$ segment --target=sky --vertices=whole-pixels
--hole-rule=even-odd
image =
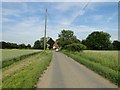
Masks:
[[[1,19],[2,23],[2,41],[13,42],[20,44],[22,43],[29,44],[33,45],[35,41],[40,39],[40,38],[44,36],[44,23],[45,11],[46,7],[48,11],[47,20],[47,36],[52,37],[55,41],[58,37],[58,35],[63,29],[67,30],[71,30],[74,31],[74,35],[78,37],[77,38],[81,40],[85,39],[88,35],[94,31],[101,31],[108,32],[111,36],[111,41],[116,40],[118,40],[118,3],[116,2],[2,2],[2,20]]]

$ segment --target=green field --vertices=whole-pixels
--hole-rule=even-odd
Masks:
[[[20,49],[22,50],[18,49],[5,49],[1,50],[2,52],[2,62],[1,60],[2,64],[1,66],[0,64],[0,68],[3,68],[8,66],[16,62],[24,59],[31,56],[39,53],[40,52],[42,51],[38,50],[28,50]]]
[[[41,52],[32,56],[28,57],[13,64],[12,64],[9,66],[5,68],[3,68],[2,75],[2,88],[34,88],[39,78],[44,71],[46,69],[50,62],[52,57],[52,52],[50,51],[45,52],[41,51]]]
[[[3,50],[4,54],[3,56],[4,56],[2,60],[7,62],[8,61],[12,62],[9,60],[8,59],[21,56],[28,55],[26,58],[23,58],[23,59],[11,64],[8,66],[2,69],[2,88],[32,88],[36,87],[36,85],[40,76],[43,74],[44,70],[46,70],[52,58],[52,52],[50,51],[45,52],[38,50],[18,50],[12,49],[14,50],[7,49],[5,50]],[[118,51],[100,51],[86,50],[82,52],[74,52],[62,51],[63,53],[72,58],[78,62],[84,65],[97,73],[108,79],[114,83],[116,84],[118,83],[120,84],[118,76],[118,69],[120,72],[120,70],[118,67]],[[29,56],[28,54],[32,53],[36,53],[34,52],[40,52],[31,56]],[[10,55],[12,56],[9,56]],[[10,58],[7,58],[8,57]]]
[[[29,50],[19,49],[4,49],[2,50],[1,48],[2,52],[2,61],[8,60],[13,58],[17,57],[28,54],[40,51],[41,50],[31,50],[27,49]]]
[[[74,52],[62,51],[63,53],[72,58],[78,62],[82,64],[96,72],[101,75],[110,80],[114,83],[116,84],[120,83],[118,79],[118,69],[120,72],[120,69],[118,67],[118,51],[99,51],[85,50],[87,51],[79,52]]]

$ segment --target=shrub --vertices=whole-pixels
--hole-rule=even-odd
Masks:
[[[70,51],[81,51],[87,48],[86,47],[86,46],[82,44],[78,43],[75,43],[67,45],[63,48]]]

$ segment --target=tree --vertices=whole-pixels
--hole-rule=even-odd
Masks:
[[[59,37],[56,41],[58,42],[59,46],[63,48],[67,45],[74,43],[79,43],[80,42],[76,37],[75,35],[74,37],[74,32],[70,30],[62,30],[60,34],[57,36]]]
[[[2,41],[1,43],[0,41],[0,48],[5,49],[22,49],[31,48],[31,45],[29,43],[27,46],[23,43],[24,44],[19,44],[19,45],[16,43],[14,43]]]
[[[50,46],[48,47],[49,49],[53,48],[54,40],[51,38],[49,38],[47,42],[47,44]]]
[[[26,47],[26,45],[24,44],[20,44],[19,47],[19,49],[25,49]]]
[[[120,41],[115,40],[114,42],[113,40],[112,46],[113,44],[113,49],[118,50],[120,50]]]
[[[33,48],[38,49],[44,49],[44,37],[43,37],[41,38],[39,39],[41,40],[37,40],[34,44]],[[46,40],[46,49],[48,45],[49,47],[47,48],[51,49],[53,47],[54,41],[51,37],[47,37]]]
[[[18,47],[19,46],[15,43],[6,42],[2,41],[3,42],[0,42],[2,50],[3,49],[13,49],[13,48],[17,49]]]
[[[86,39],[87,40],[82,42],[90,49],[97,50],[104,50],[111,49],[112,45],[110,39],[111,35],[110,37],[110,34],[107,33],[102,31],[101,32],[97,31],[95,32],[93,32],[89,35],[88,36]]]
[[[71,43],[73,44],[66,45],[65,48],[66,50],[73,51],[81,51],[87,48],[86,47],[86,46],[82,44],[78,43]]]
[[[40,49],[44,49],[44,38],[43,36],[40,40]],[[47,43],[47,38],[46,41]],[[46,46],[47,48],[47,45]]]
[[[31,47],[31,45],[29,43],[26,47],[28,48],[26,49],[30,49]]]
[[[36,49],[40,49],[41,48],[40,45],[40,40],[36,40],[38,41],[35,41],[33,48]]]
[[[3,41],[1,43],[2,49],[8,48],[7,47],[7,43]]]

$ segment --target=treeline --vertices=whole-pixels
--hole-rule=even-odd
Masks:
[[[116,40],[113,41],[113,42],[110,40],[111,36],[109,33],[101,31],[97,31],[93,32],[87,36],[87,38],[81,41],[75,36],[73,31],[69,30],[63,30],[59,33],[61,34],[58,34],[58,39],[56,41],[58,44],[60,49],[66,49],[70,51],[70,50],[73,51],[78,51],[86,49],[89,50],[120,50],[120,41]],[[30,44],[26,45],[23,43],[24,44],[19,44],[7,42],[2,41],[1,43],[0,41],[0,48],[5,49],[44,49],[44,37],[43,37],[41,38],[39,39],[41,40],[36,40],[34,43],[33,48]],[[52,49],[53,47],[54,42],[55,42],[51,37],[47,37],[46,40],[46,48]]]
[[[36,49],[44,49],[44,37],[40,38],[40,40],[36,40],[34,43],[34,44],[33,48]],[[54,41],[51,37],[47,37],[46,40],[46,48],[52,49],[53,47]]]
[[[28,45],[22,44],[12,43],[3,41],[1,42],[0,43],[0,48],[5,49],[31,49],[31,45],[29,43]]]
[[[24,43],[22,44],[13,43],[7,42],[4,41],[0,42],[0,48],[5,49],[44,49],[44,37],[40,38],[40,40],[36,40],[34,43],[33,48],[30,44],[26,45]],[[46,40],[46,48],[52,49],[53,47],[54,41],[51,37],[47,37]]]
[[[77,38],[74,34],[74,32],[70,30],[62,30],[58,36],[58,39],[56,40],[59,45],[60,48],[61,46],[61,49],[66,49],[70,51],[80,51],[85,49],[90,50],[120,50],[120,42],[117,40],[116,40],[112,42],[110,39],[111,35],[109,33],[101,31],[97,31],[93,32],[87,36],[87,38],[81,41],[78,39]]]
[[[120,50],[120,41],[116,40],[113,41],[113,42],[110,40],[111,36],[109,33],[101,31],[97,31],[93,32],[90,34],[88,36],[85,40],[82,40],[82,44],[86,45],[87,47],[87,49],[94,50]]]

